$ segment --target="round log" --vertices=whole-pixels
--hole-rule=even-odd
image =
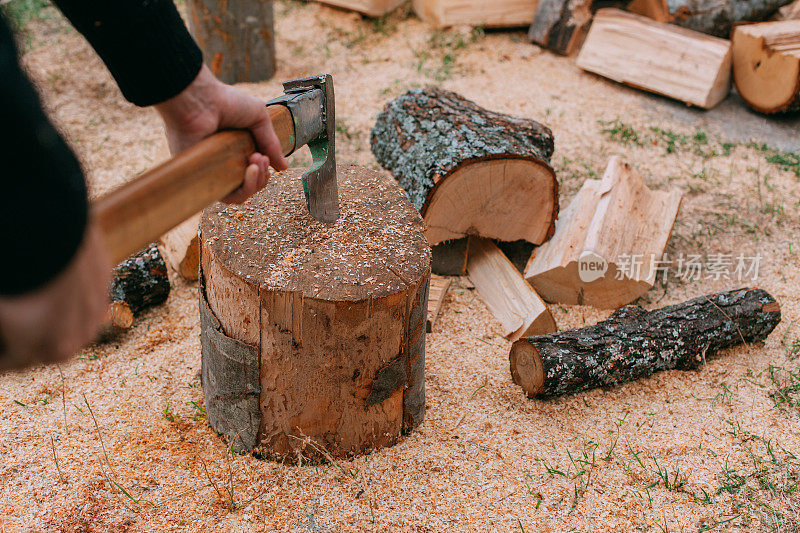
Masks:
[[[781,320],[780,306],[771,295],[760,289],[741,289],[701,297],[653,311],[647,311],[637,306],[628,306],[614,312],[609,319],[592,326],[546,335],[523,338],[513,344],[509,356],[513,381],[524,389],[529,397],[547,398],[603,386],[611,386],[648,376],[657,371],[696,368],[717,351],[742,344],[763,341]]]
[[[733,64],[733,77],[738,92],[742,98],[752,108],[763,113],[785,113],[800,110],[800,20],[783,21],[739,26],[735,28],[732,36]]]
[[[205,62],[216,76],[225,83],[256,82],[270,79],[276,70],[274,31],[273,0],[189,0],[187,4],[189,16],[189,29],[202,50]]]
[[[307,211],[298,169],[274,175],[265,189],[241,206],[217,204],[205,210],[201,222],[201,265],[202,379],[208,417],[213,427],[232,441],[233,449],[283,461],[293,461],[303,456],[313,459],[350,456],[395,443],[399,437],[421,423],[424,412],[424,350],[430,268],[430,249],[422,232],[422,219],[389,175],[358,167],[343,167],[338,174],[341,215],[335,224],[327,225],[314,220]]]
[[[549,163],[554,147],[551,130],[535,121],[508,116],[486,110],[452,92],[434,88],[412,90],[388,104],[378,117],[371,136],[372,151],[380,164],[392,172],[415,206],[422,213],[426,226],[425,234],[432,245],[470,235],[507,241],[525,240],[539,245],[552,235],[558,210],[558,187],[554,172]]]
[[[114,305],[110,311],[114,324],[124,329],[131,326],[133,316],[152,306],[158,305],[166,301],[170,291],[170,284],[166,264],[156,244],[153,243],[146,248],[122,262],[114,269],[112,281],[110,287],[110,300]],[[130,312],[130,321],[127,317]]]
[[[748,22],[756,22],[765,20],[783,6],[789,3],[793,0],[634,0],[625,8],[631,12],[645,16],[660,22],[672,23],[693,30],[723,38],[729,38],[732,29],[737,23]]]

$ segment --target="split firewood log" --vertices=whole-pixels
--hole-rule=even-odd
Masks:
[[[647,311],[637,306],[625,307],[614,312],[609,319],[592,326],[547,335],[523,338],[513,344],[509,355],[512,380],[524,389],[529,397],[548,398],[599,387],[616,385],[648,376],[655,372],[676,369],[693,369],[704,363],[706,358],[723,349],[764,340],[781,320],[780,306],[771,295],[760,289],[741,289],[705,296],[653,311]]]
[[[447,293],[451,284],[451,279],[448,277],[433,275],[431,276],[428,303],[427,333],[431,333],[441,312]]]
[[[425,412],[424,359],[431,249],[422,233],[422,219],[395,181],[386,173],[342,164],[337,170],[340,216],[333,225],[312,220],[305,203],[299,168],[274,175],[265,189],[240,206],[217,203],[205,210],[201,222],[201,267],[200,290],[202,381],[208,418],[213,428],[228,438],[234,450],[287,461],[298,461],[302,456],[325,461],[321,448],[337,459],[392,444],[421,423]]]
[[[467,275],[490,311],[502,325],[504,336],[513,341],[523,336],[551,333],[557,330],[555,322],[549,309],[516,268],[496,245],[490,240],[477,237],[469,237]]]
[[[733,77],[738,92],[742,98],[751,108],[763,113],[793,112],[800,109],[800,20],[787,20],[778,22],[770,22],[748,25],[737,26],[734,30],[732,38],[733,60]]]
[[[413,0],[412,5],[415,12],[420,19],[438,28],[460,25],[477,26],[492,28],[525,26],[531,23],[536,9],[537,0]]]
[[[669,24],[655,22],[647,18],[616,9],[600,9],[596,14],[584,44],[577,58],[577,65],[583,69],[627,85],[664,95],[706,109],[712,108],[727,96],[730,88],[731,54],[729,41],[721,39]]]
[[[156,245],[152,244],[139,253],[122,262],[115,268],[110,288],[111,305],[107,314],[107,321],[117,329],[127,329],[132,326],[134,316],[148,308],[163,303],[169,295],[170,287],[166,264]]]
[[[631,12],[648,17],[658,22],[671,23],[710,35],[723,38],[728,38],[732,29],[737,23],[746,22],[759,22],[767,19],[781,7],[793,0],[634,0],[626,7]]]
[[[431,245],[472,235],[505,241],[524,240],[539,245],[552,235],[558,210],[558,187],[554,172],[549,163],[554,147],[551,130],[533,120],[518,118],[489,111],[452,92],[434,88],[412,90],[388,104],[380,114],[372,131],[371,142],[372,150],[379,163],[390,171],[406,192],[414,206],[421,211],[426,224],[426,235]]]
[[[793,2],[782,7],[774,14],[771,20],[776,21],[791,20],[795,20],[800,19],[800,0],[794,0]]]
[[[318,2],[336,7],[359,12],[370,17],[380,17],[393,11],[405,2],[405,0],[317,0]]]
[[[616,309],[633,301],[653,286],[680,206],[681,195],[679,191],[651,191],[644,183],[641,176],[618,157],[613,156],[601,180],[587,180],[559,219],[554,237],[534,251],[525,271],[525,277],[542,297],[548,302]]]
[[[168,264],[183,278],[190,281],[198,280],[199,262],[199,250],[198,237],[200,212],[177,226],[160,238],[162,253]]]

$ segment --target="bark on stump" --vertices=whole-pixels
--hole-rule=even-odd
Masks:
[[[205,62],[217,77],[227,83],[252,82],[269,80],[276,70],[273,6],[272,0],[188,0],[189,26],[192,34],[202,50]]]
[[[549,162],[554,149],[552,131],[534,120],[517,118],[486,110],[452,92],[434,88],[412,90],[387,105],[378,118],[371,137],[372,150],[379,163],[392,172],[415,206],[422,213],[426,226],[425,234],[431,244],[473,235],[505,241],[525,240],[539,245],[552,235],[558,210],[558,185]]]
[[[152,244],[142,251],[119,264],[114,271],[110,289],[110,297],[111,303],[108,314],[108,319],[111,325],[119,329],[127,329],[131,327],[135,315],[152,306],[158,305],[166,301],[170,291],[170,284],[166,264],[156,245]]]
[[[793,0],[635,0],[626,8],[631,12],[642,15],[657,21],[671,23],[690,29],[718,37],[729,38],[732,29],[736,23],[747,22],[756,22],[765,20],[783,6],[789,3]]]
[[[241,206],[214,205],[204,212],[201,223],[201,267],[202,377],[208,417],[213,428],[233,442],[234,450],[292,462],[302,456],[322,460],[319,450],[323,448],[334,457],[345,457],[395,443],[399,437],[421,423],[424,413],[424,353],[431,252],[422,232],[422,220],[395,182],[387,174],[356,167],[339,168],[340,219],[333,225],[318,223],[307,212],[298,169],[274,175],[265,190]]]
[[[592,326],[548,335],[523,338],[513,344],[509,356],[513,381],[524,389],[529,397],[547,398],[604,386],[611,386],[648,376],[657,371],[696,368],[717,351],[746,343],[763,341],[781,320],[780,306],[771,295],[760,289],[741,289],[701,297],[653,311],[647,311],[637,306],[625,307],[614,312],[609,319]]]

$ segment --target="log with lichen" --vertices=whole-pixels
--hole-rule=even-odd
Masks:
[[[553,136],[549,128],[531,119],[513,117],[487,110],[453,92],[435,88],[413,89],[385,106],[372,130],[371,147],[378,162],[392,173],[426,221],[426,236],[432,245],[472,235],[507,241],[525,240],[539,245],[552,235],[558,210],[558,186],[550,161],[554,148]]]
[[[629,11],[651,18],[659,22],[669,22],[690,29],[718,37],[729,38],[732,29],[737,23],[746,22],[756,22],[766,20],[784,5],[788,4],[793,0],[634,0],[627,6]]]
[[[781,321],[780,306],[772,296],[760,289],[742,289],[704,296],[657,310],[647,311],[637,306],[628,306],[614,312],[609,319],[592,326],[546,335],[522,338],[513,344],[509,356],[513,381],[524,389],[529,397],[547,398],[605,386],[612,386],[648,376],[658,371],[696,368],[717,351],[743,344],[763,341]]]
[[[134,316],[151,307],[163,303],[169,295],[170,287],[166,264],[156,245],[152,244],[143,250],[120,263],[114,270],[112,281],[110,287],[110,297],[111,303],[107,316],[109,324],[119,329],[129,329],[133,322]]]

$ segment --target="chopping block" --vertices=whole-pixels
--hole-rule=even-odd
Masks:
[[[275,174],[265,189],[241,206],[215,204],[204,211],[200,226],[200,290],[202,358],[202,380],[208,418],[213,428],[227,438],[233,450],[285,462],[313,461],[349,457],[392,444],[421,423],[425,412],[424,359],[431,251],[423,232],[422,218],[389,174],[355,166],[340,166],[337,171],[340,217],[331,225],[313,219],[303,204],[299,169]]]

